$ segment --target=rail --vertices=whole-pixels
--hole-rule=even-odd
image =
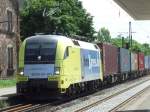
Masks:
[[[88,111],[88,110],[97,106],[103,103],[104,102],[108,101],[108,100],[113,98],[123,93],[124,93],[129,90],[139,86],[139,85],[143,84],[148,81],[150,80],[145,80],[147,81],[144,81],[136,85],[134,85],[130,87],[118,92],[103,99],[97,101],[93,103],[83,107],[75,111],[76,112],[81,112]],[[142,93],[146,88],[136,94],[134,95],[132,95],[134,96],[130,98],[119,105],[115,107],[112,109],[111,110],[112,112],[116,112],[114,111],[116,110],[122,105],[126,102],[129,101],[137,95]]]

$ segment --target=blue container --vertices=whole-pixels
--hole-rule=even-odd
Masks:
[[[130,58],[130,54],[129,50],[128,50],[124,48],[119,48],[119,70],[121,73],[125,73],[130,72],[131,67]]]
[[[144,61],[145,67],[145,69],[148,69],[149,67],[149,56],[145,56],[144,59],[145,63]]]
[[[148,69],[150,69],[150,56],[148,56]]]

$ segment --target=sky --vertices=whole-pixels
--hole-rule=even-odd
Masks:
[[[131,21],[132,25],[132,36],[134,40],[136,40],[141,43],[149,43],[150,45],[150,21],[136,21],[131,17],[121,8],[112,0],[79,0],[83,2],[83,6],[87,11],[89,13],[93,16],[94,27],[96,30],[97,32],[100,28],[104,27],[107,28],[110,32],[112,37],[116,37],[116,36],[121,34],[122,36],[126,37],[130,34],[128,34],[129,28],[129,21]]]

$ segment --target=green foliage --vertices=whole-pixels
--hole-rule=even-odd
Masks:
[[[111,38],[109,30],[104,27],[100,29],[97,35],[97,40],[101,42],[106,42],[110,43],[111,42]]]
[[[88,14],[84,8],[83,10],[82,2],[81,2],[78,0],[26,0],[25,5],[23,9],[20,13],[21,21],[21,34],[23,37],[27,37],[35,34],[36,33],[41,33],[56,34],[60,33],[61,34],[70,36],[71,35],[79,35],[87,37],[90,40],[94,40],[93,35],[95,32],[94,28],[93,27],[93,17]]]
[[[16,86],[16,80],[12,79],[13,80],[9,79],[11,80],[0,80],[0,88],[4,88],[9,87]]]
[[[146,43],[144,43],[143,45],[142,43],[142,48],[144,52],[145,55],[150,55],[150,45]]]
[[[142,44],[141,44],[134,40],[132,40],[132,48],[129,49],[133,52],[142,52],[146,55],[150,55],[150,48],[149,44],[146,43]],[[119,37],[115,38],[112,38],[112,44],[118,47],[122,47],[122,39]],[[129,41],[126,39],[125,38],[124,43],[127,43]]]
[[[129,42],[128,37],[126,38],[119,36],[115,38],[111,38],[109,30],[103,27],[103,28],[100,29],[96,37],[97,40],[101,42],[106,42],[111,43],[116,46],[118,47],[122,47],[127,48],[127,45],[129,45]],[[133,52],[142,52],[146,55],[150,55],[150,45],[146,43],[142,44],[141,44],[134,40],[132,40],[132,47],[128,49]]]
[[[120,38],[112,38],[111,40],[112,44],[118,47],[122,47],[122,39]]]
[[[9,105],[6,101],[2,101],[1,99],[0,104],[0,109],[3,108],[5,108],[9,106]]]
[[[130,48],[131,51],[136,52],[144,52],[143,48],[142,50],[142,45],[136,41],[134,40],[132,40],[132,48]]]

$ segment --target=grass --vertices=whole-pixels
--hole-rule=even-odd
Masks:
[[[0,101],[0,109],[3,108],[5,108],[9,106],[8,102],[4,101]]]
[[[16,80],[15,79],[12,79],[8,80],[0,80],[0,88],[4,88],[11,87],[16,85]]]
[[[1,78],[0,83],[0,89],[3,88],[11,87],[16,85],[16,80],[15,79],[3,80]],[[9,103],[6,101],[0,100],[0,109],[3,108],[5,108],[9,106]]]

